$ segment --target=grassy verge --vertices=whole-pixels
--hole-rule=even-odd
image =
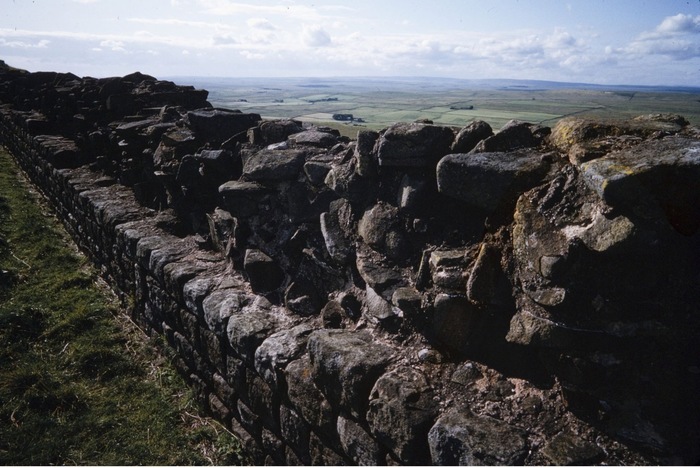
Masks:
[[[40,199],[22,179],[12,158],[0,146],[0,465],[88,464],[93,465],[145,465],[240,464],[244,463],[237,440],[216,422],[197,416],[198,409],[186,385],[153,344],[121,313],[114,299],[99,283],[98,277],[87,260],[73,248],[57,220],[43,206]]]

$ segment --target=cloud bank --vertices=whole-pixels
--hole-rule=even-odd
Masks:
[[[263,76],[374,75],[412,75],[469,78],[518,78],[611,83],[660,84],[698,84],[695,77],[700,69],[700,16],[678,14],[659,18],[655,27],[618,42],[603,42],[606,38],[595,28],[550,27],[475,31],[468,28],[445,30],[412,28],[413,22],[396,18],[392,27],[376,27],[378,23],[344,5],[300,5],[287,0],[276,4],[245,3],[222,0],[171,0],[170,7],[135,16],[116,17],[121,29],[88,32],[65,29],[0,28],[0,54],[11,65],[37,70],[49,68],[83,74],[124,74],[138,68],[155,75]],[[100,4],[92,3],[81,8],[97,8]]]

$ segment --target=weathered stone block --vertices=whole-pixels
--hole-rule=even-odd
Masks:
[[[221,185],[218,190],[221,206],[235,217],[241,217],[245,218],[257,213],[266,200],[269,196],[270,190],[255,182],[241,181],[236,180],[227,182]]]
[[[263,252],[257,249],[247,249],[244,258],[244,269],[249,279],[252,289],[257,292],[268,292],[278,288],[284,279],[284,273],[275,261]]]
[[[424,373],[409,367],[401,367],[382,376],[375,384],[371,394],[367,419],[372,432],[380,443],[396,455],[403,463],[428,465],[431,461],[427,436],[428,432],[433,425],[438,413],[438,406],[434,398],[434,394]]]
[[[290,135],[288,139],[293,145],[300,146],[307,146],[323,148],[330,148],[338,143],[338,137],[333,134],[315,129],[312,129]]]
[[[438,420],[430,431],[428,437],[433,464],[440,465],[517,465],[522,464],[527,454],[528,448],[525,432],[502,421],[488,417],[471,415],[468,411],[458,411],[453,409],[445,414]]]
[[[490,125],[486,122],[480,120],[476,120],[460,130],[457,134],[451,148],[451,153],[466,153],[470,151],[481,141],[493,135],[493,131]]]
[[[341,446],[350,459],[357,464],[363,466],[378,466],[382,457],[380,448],[375,439],[356,422],[342,416],[338,416],[337,429]]]
[[[402,277],[399,271],[384,265],[380,255],[367,247],[362,248],[358,248],[356,263],[358,271],[364,281],[376,291],[380,293],[402,282]]]
[[[320,217],[320,228],[325,243],[326,249],[333,260],[340,264],[345,264],[350,259],[353,252],[352,246],[344,231],[341,226],[338,210],[337,209],[330,212],[322,213]]]
[[[226,330],[228,318],[242,309],[245,299],[241,293],[234,289],[220,289],[213,292],[204,299],[202,303],[202,307],[204,319],[210,330],[218,334],[224,333]]]
[[[234,135],[245,132],[250,128],[255,126],[261,119],[260,114],[245,114],[238,111],[231,111],[219,109],[200,109],[187,112],[185,120],[187,124],[195,133],[198,137],[210,142],[216,147]]]
[[[481,314],[477,307],[468,301],[466,296],[450,294],[439,294],[435,299],[432,326],[433,333],[439,341],[453,351],[464,353],[469,349],[474,339],[478,338],[478,326],[481,319]]]
[[[547,443],[542,452],[554,465],[563,466],[574,466],[589,465],[594,463],[603,455],[603,451],[594,443],[585,440],[569,431],[565,430],[553,438]]]
[[[317,330],[309,336],[308,347],[314,381],[334,407],[341,408],[357,418],[364,418],[371,389],[377,379],[385,369],[392,357],[391,347],[375,342],[370,333],[338,330]]]
[[[384,254],[393,259],[400,259],[405,255],[407,244],[404,232],[400,225],[400,219],[398,215],[398,209],[390,205],[384,203],[380,203],[365,212],[358,224],[358,233],[365,243],[377,251]]]
[[[511,120],[502,127],[499,132],[480,141],[473,150],[475,152],[489,152],[508,151],[519,148],[529,148],[537,146],[542,142],[542,127],[537,127],[532,124],[515,120]],[[545,135],[551,131],[547,128]]]
[[[241,357],[246,364],[253,368],[255,363],[255,354],[256,350],[268,336],[272,334],[277,324],[272,315],[265,311],[253,311],[248,313],[233,316],[229,318],[227,329],[228,338],[231,346],[236,353]]]
[[[437,177],[438,189],[441,193],[465,202],[472,207],[487,211],[492,211],[505,204],[515,202],[519,194],[538,184],[547,173],[550,164],[540,154],[532,153],[494,153],[452,154],[444,157],[437,166]]]
[[[295,410],[285,405],[280,405],[280,424],[281,434],[284,440],[287,444],[294,452],[301,463],[310,464],[309,449],[309,445],[310,429],[308,425]]]
[[[304,164],[303,169],[305,174],[310,183],[315,186],[319,186],[323,184],[326,177],[331,168],[330,164],[325,162],[317,161],[308,161]]]
[[[487,304],[493,302],[495,297],[497,282],[501,273],[501,254],[500,250],[495,244],[487,243],[483,243],[481,247],[477,258],[471,271],[467,285],[467,295],[470,300],[477,303]]]
[[[581,175],[589,186],[608,204],[634,213],[645,218],[656,217],[658,212],[662,212],[670,224],[681,233],[692,236],[700,227],[700,192],[697,181],[700,176],[700,142],[677,137],[650,142],[642,147],[619,151],[581,165]]]
[[[350,460],[340,455],[334,450],[328,447],[329,446],[314,433],[312,433],[310,437],[310,448],[311,464],[319,466],[343,466],[351,464]]]
[[[385,131],[381,136],[377,145],[377,152],[380,166],[415,167],[434,166],[441,157],[448,153],[455,135],[450,128],[418,123],[397,123]]]
[[[285,370],[285,378],[287,383],[289,400],[299,414],[309,425],[330,437],[336,430],[336,423],[337,413],[333,411],[328,401],[314,383],[312,365],[308,353],[299,359],[288,364]]]
[[[246,154],[243,165],[243,173],[246,179],[254,181],[274,181],[293,180],[297,178],[303,167],[307,153],[304,150],[261,150],[247,156]]]
[[[311,325],[304,323],[287,330],[282,330],[271,335],[261,343],[255,352],[255,368],[262,378],[276,391],[280,391],[285,388],[284,383],[284,371],[288,363],[298,358],[306,349],[306,345],[309,335],[314,329]]]

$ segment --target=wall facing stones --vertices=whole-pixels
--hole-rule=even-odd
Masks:
[[[697,341],[700,318],[700,131],[677,116],[645,116],[630,122],[605,123],[566,119],[551,129],[514,121],[495,133],[482,121],[459,130],[426,122],[397,124],[381,132],[360,131],[354,142],[325,127],[308,128],[295,121],[261,121],[260,116],[210,107],[205,92],[138,74],[100,80],[59,73],[33,73],[0,69],[0,139],[49,200],[79,246],[89,255],[147,332],[163,335],[177,353],[177,364],[212,413],[240,437],[260,464],[692,464],[698,462],[700,365]]]

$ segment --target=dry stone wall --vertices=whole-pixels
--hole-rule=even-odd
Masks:
[[[257,115],[210,107],[205,92],[136,73],[121,78],[95,79],[56,73],[31,73],[5,68],[0,71],[0,139],[51,202],[80,248],[87,252],[145,330],[162,335],[176,351],[178,366],[213,413],[241,438],[260,464],[692,464],[700,460],[699,352],[700,295],[700,131],[678,116],[646,116],[626,122],[561,121],[554,129],[513,121],[495,133],[484,121],[459,129],[419,122],[397,124],[380,132],[361,130],[352,142],[327,127],[306,127],[296,121],[264,121]]]

